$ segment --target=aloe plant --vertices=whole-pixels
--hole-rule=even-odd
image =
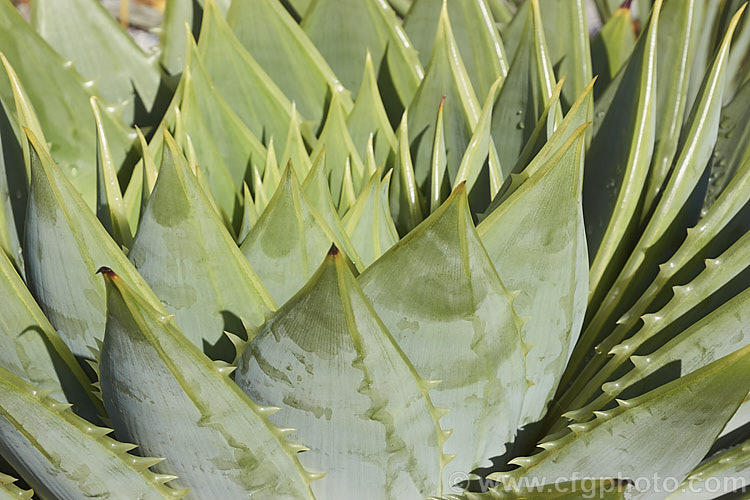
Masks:
[[[7,0],[0,0],[0,424],[0,496],[11,498],[497,499],[654,498],[711,498],[740,491],[750,479],[750,343],[746,332],[750,314],[750,125],[747,121],[749,30],[740,1],[679,0],[597,1],[602,30],[590,36],[584,0],[215,0],[167,2],[159,46],[145,54],[95,0],[34,0],[28,24]]]

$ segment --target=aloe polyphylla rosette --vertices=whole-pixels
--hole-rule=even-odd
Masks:
[[[605,25],[590,38],[583,0],[243,0],[167,1],[159,48],[144,54],[95,0],[34,0],[29,25],[7,0],[0,0],[0,304],[0,498],[141,498],[370,499],[465,498],[710,498],[743,487],[750,477],[750,349],[745,326],[750,319],[748,216],[750,212],[750,82],[745,61],[750,40],[740,1],[640,0],[628,8],[606,0],[595,2]]]

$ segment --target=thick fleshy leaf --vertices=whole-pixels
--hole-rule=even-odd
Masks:
[[[283,304],[298,292],[317,269],[331,245],[337,238],[315,208],[309,205],[302,194],[294,171],[288,166],[273,197],[241,246],[241,251],[253,267],[277,304]]]
[[[135,445],[118,442],[106,436],[112,430],[93,425],[69,411],[68,406],[49,397],[45,391],[19,378],[3,368],[0,370],[0,453],[42,498],[110,498],[128,496],[146,499],[181,498],[187,492],[169,488],[162,483],[172,480],[175,476],[154,474],[147,468],[161,460],[127,454]]]
[[[656,125],[655,147],[644,200],[644,214],[649,213],[659,195],[662,191],[677,152],[679,139],[687,102],[687,87],[689,79],[689,65],[693,50],[691,43],[691,33],[694,29],[695,10],[696,0],[679,2],[670,1],[664,4],[657,41],[657,68]]]
[[[586,174],[584,178],[584,207],[588,248],[592,259],[590,277],[591,304],[594,308],[624,259],[623,252],[629,251],[635,242],[635,224],[639,219],[639,203],[653,152],[656,118],[656,50],[661,0],[657,0],[652,12],[648,27],[641,35],[631,58],[595,105],[593,139],[586,158]]]
[[[52,397],[60,401],[67,401],[76,405],[75,412],[90,418],[96,418],[97,409],[89,392],[89,380],[71,352],[39,308],[9,260],[5,255],[0,255],[0,301],[3,305],[3,313],[0,317],[0,366],[7,370],[44,390],[49,390]]]
[[[405,235],[422,221],[424,203],[422,199],[422,192],[418,187],[409,147],[408,113],[404,112],[398,132],[398,151],[395,163],[390,190],[390,198],[389,202],[392,215],[398,229]],[[442,123],[441,116],[445,101],[441,101],[438,113],[438,125]],[[433,180],[431,174],[429,182]],[[429,169],[433,169],[432,164]]]
[[[325,148],[325,171],[329,183],[332,199],[340,200],[342,186],[347,160],[351,166],[354,185],[357,192],[363,183],[364,165],[348,129],[345,112],[339,98],[335,94],[331,101],[325,123],[316,146],[311,153],[310,157],[317,158]]]
[[[445,99],[443,110],[445,137],[447,153],[447,172],[451,181],[455,178],[464,151],[469,142],[480,113],[480,106],[473,89],[454,37],[448,15],[447,4],[443,5],[431,55],[426,68],[426,73],[415,96],[408,109],[408,122],[409,140],[416,185],[424,192],[429,192],[431,168],[432,142],[438,109],[444,97]]]
[[[683,376],[750,344],[750,337],[744,331],[750,317],[750,289],[747,289],[699,321],[693,324],[653,352],[647,354],[629,356],[634,367],[624,375],[602,386],[603,394],[598,397],[584,409],[566,413],[566,417],[578,420],[589,420],[593,411],[603,408],[606,403],[614,399],[631,386],[662,370],[669,379]],[[655,384],[657,380],[647,380],[647,386]],[[680,288],[675,292],[680,293]]]
[[[285,167],[290,161],[299,179],[305,178],[312,168],[312,164],[299,127],[298,118],[295,105],[293,105],[288,130],[286,137],[286,143],[281,158],[280,165]]]
[[[300,466],[295,454],[301,447],[284,440],[285,431],[272,425],[266,418],[273,410],[252,402],[229,377],[233,367],[224,363],[213,362],[188,340],[170,317],[155,309],[106,267],[102,270],[107,288],[107,332],[101,354],[100,375],[103,399],[118,437],[138,442],[144,454],[167,457],[155,468],[180,475],[175,486],[190,488],[190,494],[199,497],[286,499],[312,499],[308,483],[315,477]]]
[[[184,66],[186,54],[186,23],[195,38],[199,35],[205,0],[171,0],[165,3],[163,23],[160,28],[160,42],[161,52],[160,63],[170,75],[180,75]],[[215,0],[222,13],[226,13],[231,0]]]
[[[705,455],[721,429],[737,408],[747,392],[747,386],[736,382],[750,377],[750,345],[688,375],[635,398],[619,402],[618,406],[611,410],[596,413],[596,419],[586,423],[570,425],[572,432],[557,440],[539,444],[543,451],[534,456],[518,458],[510,462],[522,466],[512,472],[495,474],[489,476],[502,482],[519,477],[544,481],[550,478],[565,477],[573,469],[585,478],[637,478],[652,477],[684,479]],[[649,482],[639,494],[637,498],[652,499],[664,498],[659,483]],[[690,428],[689,440],[685,435],[685,428]]]
[[[602,500],[625,500],[631,497],[628,494],[629,486],[628,482],[615,479],[596,480],[561,481],[545,485],[540,484],[527,486],[522,484],[510,486],[501,486],[484,493],[465,493],[461,495],[448,495],[445,500],[578,500],[588,496]]]
[[[334,94],[338,97],[344,110],[348,112],[352,105],[350,94],[342,85],[325,60],[301,28],[278,0],[258,0],[253,2],[237,1],[233,2],[227,14],[227,19],[237,38],[265,71],[286,95],[290,99],[295,102],[301,115],[312,121],[314,131],[321,125],[326,111],[328,102]]]
[[[94,87],[85,83],[70,63],[66,63],[31,27],[19,14],[11,2],[3,1],[0,5],[0,50],[14,68],[29,98],[48,143],[51,154],[85,199],[88,206],[95,207],[96,191],[96,138],[89,98],[96,94]],[[118,118],[105,111],[103,118],[108,131],[113,158],[118,167],[124,163],[132,141],[124,125]],[[0,74],[0,98],[6,110],[14,108],[14,96],[4,74]],[[27,141],[19,129],[19,140],[23,145]]]
[[[253,134],[267,145],[270,138],[275,137],[278,145],[286,137],[293,105],[237,39],[218,8],[216,0],[207,0],[198,45],[198,53],[208,76],[212,82],[214,92],[218,92],[226,102],[231,103],[231,108]],[[215,136],[219,132],[213,131]]]
[[[391,153],[396,151],[397,147],[396,137],[388,119],[378,87],[372,59],[368,54],[365,60],[364,72],[361,85],[353,108],[346,120],[352,140],[357,152],[363,157],[366,153],[366,148],[370,135],[373,135],[374,151],[377,165],[384,165]]]
[[[398,235],[390,215],[388,189],[391,171],[381,180],[381,171],[376,171],[372,176],[353,205],[349,210],[343,220],[344,225],[365,266],[369,266],[398,241]]]
[[[138,229],[133,246],[128,255],[135,267],[162,301],[169,312],[176,314],[175,321],[189,340],[215,359],[232,360],[233,356],[228,340],[222,335],[225,330],[244,337],[243,322],[256,328],[264,322],[267,314],[276,307],[273,301],[223,225],[171,137],[166,136],[166,146],[158,179]]]
[[[455,482],[454,472],[468,472],[479,466],[485,466],[488,458],[502,453],[505,445],[513,439],[520,414],[526,382],[524,367],[524,347],[520,337],[520,323],[511,306],[511,296],[503,285],[474,228],[467,202],[465,188],[461,184],[443,205],[363,273],[359,278],[360,285],[386,326],[423,378],[442,381],[430,394],[436,406],[452,410],[441,420],[443,427],[454,429],[443,452],[458,455],[444,470],[444,481],[446,488]]]
[[[306,201],[319,215],[335,235],[337,241],[341,243],[341,248],[354,263],[358,270],[363,270],[364,266],[350,239],[334,206],[325,172],[325,151],[316,157],[316,160],[302,185],[302,191]]]
[[[33,490],[23,490],[14,484],[17,480],[16,478],[0,473],[0,497],[4,500],[31,500],[34,494]]]
[[[672,494],[668,496],[668,500],[711,500],[722,494],[727,494],[737,491],[741,492],[750,482],[750,441],[745,441],[708,459],[692,472]]]
[[[750,120],[746,119],[746,111],[750,102],[750,79],[742,87],[732,101],[722,109],[719,125],[719,130],[712,158],[710,179],[704,204],[704,212],[712,205],[737,173],[741,166],[750,156]]]
[[[546,42],[549,49],[551,63],[559,80],[565,76],[566,84],[562,90],[562,99],[564,110],[568,109],[592,79],[592,67],[588,25],[586,11],[586,2],[582,0],[541,0],[540,9]]]
[[[424,74],[420,61],[397,16],[385,0],[315,0],[306,12],[301,25],[306,33],[339,78],[345,88],[353,90],[359,88],[362,83],[362,71],[367,53],[372,55],[378,75],[388,74],[383,84],[393,88],[403,105],[407,105],[411,100]]]
[[[499,162],[504,173],[508,172],[515,166],[522,151],[531,136],[551,97],[556,83],[543,28],[538,0],[531,0],[526,19],[523,34],[507,75],[500,90],[493,109],[492,122],[492,137],[499,156]],[[563,118],[559,109],[554,118],[556,123]]]
[[[147,56],[138,46],[133,39],[117,22],[98,0],[39,0],[32,4],[31,14],[32,22],[37,32],[62,56],[71,61],[80,75],[94,83],[102,98],[122,108],[123,119],[129,123],[134,121],[141,122],[148,119],[148,113],[165,109],[169,99],[168,95],[159,96],[161,76],[155,56]]]
[[[132,243],[132,234],[127,217],[127,211],[117,176],[116,167],[113,160],[106,132],[102,122],[102,117],[97,99],[92,97],[91,104],[96,122],[97,140],[97,217],[108,232],[117,243],[128,249]]]
[[[631,14],[630,8],[618,8],[591,41],[591,56],[594,74],[599,76],[597,87],[597,98],[606,89],[634,52],[636,41],[636,35],[634,23]]]
[[[311,486],[319,498],[420,499],[427,495],[441,493],[441,470],[449,458],[442,454],[441,448],[450,432],[442,430],[438,420],[445,412],[434,407],[427,392],[434,384],[421,378],[384,326],[356,282],[346,259],[334,246],[320,268],[302,290],[277,313],[250,342],[239,361],[235,381],[253,398],[264,404],[278,405],[283,408],[270,419],[280,427],[297,429],[292,437],[305,441],[311,449],[299,457],[306,468],[328,471],[326,477]]]
[[[504,48],[486,0],[446,1],[455,40],[474,89],[479,99],[483,101],[497,79],[505,77],[508,66]],[[429,62],[438,25],[442,0],[416,0],[410,9],[404,21],[404,26],[417,51],[423,64]]]
[[[710,71],[696,100],[691,119],[685,132],[685,143],[690,147],[683,147],[675,163],[673,172],[655,209],[652,217],[644,228],[633,252],[622,266],[617,268],[618,274],[608,294],[602,299],[600,308],[589,309],[590,320],[583,334],[584,342],[580,351],[581,356],[586,354],[605,326],[610,325],[617,320],[616,316],[626,311],[627,306],[623,298],[629,296],[636,299],[649,284],[643,285],[643,275],[659,263],[657,258],[658,254],[675,246],[674,234],[682,235],[686,213],[690,212],[688,205],[691,194],[703,175],[716,139],[720,115],[727,57],[732,34],[742,14],[741,10],[734,18]],[[599,364],[604,360],[599,357],[594,359]]]
[[[477,229],[489,256],[506,286],[520,292],[513,304],[516,314],[530,317],[521,330],[523,341],[531,349],[526,356],[526,378],[534,383],[526,390],[521,425],[534,422],[541,417],[556,387],[581,327],[588,292],[586,280],[588,261],[581,206],[581,190],[585,125],[579,128],[541,167],[482,222]]]
[[[27,130],[31,161],[31,182],[26,226],[24,256],[27,285],[47,317],[74,354],[79,357],[92,358],[88,347],[96,347],[96,339],[103,339],[105,302],[103,283],[93,273],[105,263],[119,272],[123,279],[154,303],[158,302],[116,243],[111,238],[59,167],[54,163],[45,147]]]

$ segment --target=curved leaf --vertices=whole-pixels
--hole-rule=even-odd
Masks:
[[[450,433],[442,430],[437,420],[445,413],[433,406],[427,393],[433,385],[419,376],[384,326],[357,284],[347,261],[334,246],[320,268],[304,288],[277,313],[252,340],[238,362],[236,381],[251,397],[263,403],[285,405],[272,419],[277,425],[299,429],[293,434],[309,443],[311,449],[299,458],[309,468],[328,471],[326,477],[311,486],[319,498],[418,499],[430,494],[440,494],[441,469],[449,458],[441,453],[442,444]]]

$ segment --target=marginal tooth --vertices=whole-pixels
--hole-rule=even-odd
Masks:
[[[122,454],[137,448],[137,445],[130,443],[126,443],[115,441],[114,440],[108,443],[107,442],[107,447],[111,450],[116,454]]]
[[[620,407],[625,408],[629,408],[634,406],[635,405],[631,402],[626,400],[619,399],[615,399],[615,400]]]
[[[61,412],[67,410],[73,406],[72,404],[54,401],[49,404],[49,406],[53,411],[57,412]]]
[[[652,363],[653,359],[649,356],[642,356],[634,355],[630,357],[631,361],[636,368],[640,370],[644,370]]]
[[[572,423],[574,424],[569,424],[567,427],[573,431],[574,433],[578,433],[586,431],[591,427],[587,424],[581,423]]]
[[[447,408],[434,408],[436,414],[438,419],[439,419],[448,414],[451,410]]]
[[[518,457],[509,461],[510,464],[517,465],[524,467],[533,464],[536,460],[532,457]]]
[[[448,464],[449,463],[457,457],[457,454],[445,454],[443,455],[444,459],[444,464]]]
[[[310,450],[310,448],[302,444],[294,442],[287,442],[286,444],[288,448],[292,450],[294,453],[298,453],[308,451]]]
[[[217,361],[213,361],[213,367],[215,371],[219,374],[223,376],[229,376],[232,372],[236,370],[236,367],[230,364],[220,360],[215,360]]]
[[[427,380],[423,379],[419,382],[421,386],[424,391],[429,391],[431,390],[441,383],[441,380]]]
[[[30,392],[31,395],[36,397],[41,400],[47,397],[53,392],[51,389],[37,388],[33,388]]]
[[[319,480],[323,478],[327,474],[323,473],[311,472],[306,472],[307,479],[311,482]]]
[[[92,425],[85,427],[84,432],[90,435],[98,437],[102,437],[107,435],[114,431],[113,429],[105,427],[101,427]]]
[[[607,382],[602,385],[602,391],[609,396],[613,396],[622,392],[621,385],[617,380],[613,382]]]
[[[596,418],[603,419],[607,419],[611,417],[611,413],[610,413],[606,411],[593,411],[593,415],[594,414]]]
[[[442,437],[445,441],[446,440],[453,434],[453,429],[451,429],[441,430]]]
[[[152,477],[154,481],[155,482],[159,484],[163,484],[178,478],[178,476],[167,474],[154,474]]]
[[[164,461],[164,458],[150,457],[140,457],[129,455],[127,458],[131,465],[132,466],[139,469],[144,469],[149,468],[155,465]]]
[[[540,443],[536,446],[545,450],[550,450],[559,447],[559,443],[555,441],[552,441],[548,442]]]
[[[280,407],[266,406],[259,406],[257,410],[263,417],[269,417],[280,411]]]
[[[277,427],[276,430],[281,437],[285,437],[292,433],[297,429],[293,428],[283,428]]]

